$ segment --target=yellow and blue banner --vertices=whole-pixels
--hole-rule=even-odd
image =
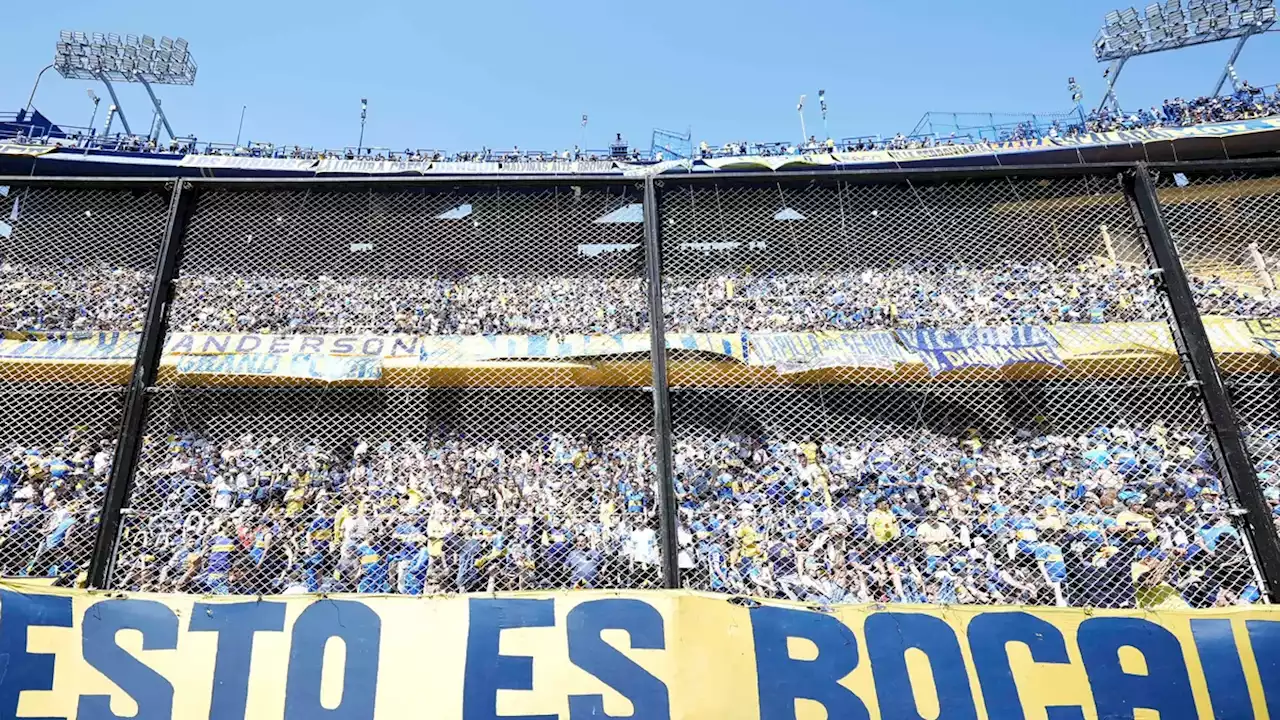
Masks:
[[[669,332],[666,336],[666,347],[739,363],[748,368],[772,368],[782,375],[833,368],[865,368],[891,373],[923,365],[932,375],[969,368],[996,368],[1022,363],[1061,368],[1067,363],[1105,359],[1177,358],[1177,349],[1167,322],[1115,322],[949,329],[710,333]],[[537,335],[283,335],[175,332],[167,336],[162,364],[182,374],[209,374],[329,380],[378,380],[388,369],[407,370],[482,366],[487,363],[510,361],[576,362],[646,356],[652,347],[648,333]],[[139,337],[137,332],[5,332],[0,337],[0,363],[74,365],[127,364],[137,356]],[[1205,315],[1204,322],[1213,350],[1221,355],[1267,356],[1280,339],[1280,319],[1241,320]]]
[[[1075,718],[1247,718],[1280,717],[1280,612],[1259,608],[1188,611],[1128,611],[966,606],[840,606],[820,608],[686,592],[572,592],[418,598],[350,596],[206,597],[90,592],[0,583],[0,718],[209,718],[309,720],[313,718],[460,718],[464,720],[586,718],[882,719]]]
[[[896,332],[904,345],[919,356],[931,375],[969,368],[999,368],[1021,363],[1033,363],[1064,367],[1062,359],[1057,353],[1057,339],[1043,326],[1021,326],[966,328],[953,330],[921,329],[901,329]]]
[[[903,350],[890,331],[865,331],[853,332],[826,331],[822,332],[746,332],[749,366],[773,366],[782,374],[837,367],[866,367],[892,370],[900,363],[912,361],[912,357]]]
[[[235,353],[222,355],[191,355],[179,356],[176,365],[177,373],[185,375],[230,375],[279,377],[331,381],[347,380],[370,381],[382,378],[381,357],[357,357],[299,353],[284,355],[276,355],[261,353]]]

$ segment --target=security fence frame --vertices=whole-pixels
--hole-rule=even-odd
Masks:
[[[3,480],[6,514],[0,557],[6,574],[47,575],[55,565],[58,572],[84,567],[103,545],[94,528],[112,484],[106,476],[121,453],[120,432],[132,393],[130,383],[136,369],[129,338],[149,313],[148,294],[156,285],[157,260],[174,184],[168,180],[7,178],[0,181],[0,265],[4,265],[0,293],[5,341],[14,345],[0,373],[0,388],[9,405],[2,432],[6,457]],[[64,348],[95,337],[107,351],[105,362],[61,365],[56,352],[45,356],[38,348]],[[14,488],[20,479],[39,478],[28,487],[41,487],[54,500],[19,497]],[[76,317],[59,311],[57,293],[75,292]],[[85,488],[82,498],[69,497],[65,490],[73,485]],[[81,467],[73,471],[70,464],[78,454]],[[94,291],[106,288],[106,297],[93,297]]]
[[[628,186],[630,200],[616,208],[626,216],[638,209],[644,228],[634,236],[643,267],[635,267],[635,277],[644,293],[650,361],[643,360],[644,372],[594,369],[585,382],[557,381],[541,387],[516,370],[503,384],[482,373],[447,380],[429,372],[419,387],[384,389],[396,397],[435,392],[438,385],[453,385],[457,392],[486,391],[505,384],[518,393],[588,393],[597,385],[604,393],[647,393],[652,401],[651,433],[660,572],[641,586],[680,587],[681,530],[674,475],[674,446],[681,429],[673,426],[672,403],[691,374],[686,350],[672,348],[664,333],[672,295],[667,285],[672,265],[663,252],[671,230],[673,200],[699,188],[807,187],[814,184],[979,183],[998,181],[1013,183],[1099,182],[1122,197],[1131,214],[1141,252],[1151,261],[1150,274],[1178,351],[1179,374],[1203,429],[1212,436],[1212,453],[1227,491],[1245,512],[1239,519],[1250,557],[1262,579],[1262,594],[1273,602],[1280,601],[1280,537],[1270,531],[1268,510],[1239,425],[1238,412],[1223,376],[1161,209],[1150,172],[1175,172],[1185,166],[1204,170],[1269,172],[1280,168],[1280,161],[1169,165],[1121,164],[1037,167],[932,169],[891,171],[834,171],[666,175],[641,178],[562,176],[529,177],[351,178],[288,180],[90,180],[70,178],[0,178],[0,186],[28,185],[71,190],[102,188],[165,188],[170,193],[166,220],[158,241],[153,284],[133,368],[122,405],[121,421],[88,575],[91,588],[118,588],[126,569],[119,567],[123,518],[129,517],[129,497],[143,462],[148,420],[160,405],[170,407],[185,393],[236,394],[235,382],[213,381],[200,388],[181,388],[161,365],[165,338],[171,330],[175,296],[193,218],[199,215],[202,201],[221,193],[394,192],[463,193],[509,188],[563,188],[575,194]],[[846,373],[839,388],[773,382],[759,392],[891,393],[895,390],[863,380],[859,385]],[[998,372],[981,390],[995,397],[1012,383],[1001,384]],[[722,383],[738,391],[752,386],[751,374]],[[1051,384],[1034,385],[1034,393],[1072,392]],[[964,217],[953,222],[962,231]]]
[[[1255,352],[1223,354],[1216,357],[1222,383],[1229,397],[1226,410],[1234,416],[1228,426],[1239,427],[1252,479],[1245,502],[1260,548],[1280,533],[1275,466],[1280,457],[1273,428],[1280,426],[1276,392],[1280,387],[1280,360],[1276,358],[1274,340],[1280,330],[1273,319],[1280,301],[1276,286],[1280,270],[1280,198],[1275,191],[1280,185],[1280,161],[1271,158],[1225,162],[1158,163],[1148,166],[1148,174],[1157,194],[1170,241],[1193,284],[1202,290],[1196,297],[1198,313],[1203,317],[1220,316],[1244,323],[1266,348],[1254,347]]]

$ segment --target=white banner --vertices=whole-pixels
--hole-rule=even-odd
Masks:
[[[334,173],[351,174],[417,174],[426,172],[430,166],[430,161],[396,161],[360,159],[326,158],[317,162],[315,170],[318,174]]]
[[[184,156],[178,163],[180,167],[189,167],[213,169],[287,171],[296,172],[313,170],[319,161],[312,159],[269,158],[246,156],[222,155],[189,155]]]
[[[434,162],[422,172],[433,174],[588,174],[618,173],[618,164],[613,161],[584,161],[554,160],[552,161],[500,161],[452,162]]]

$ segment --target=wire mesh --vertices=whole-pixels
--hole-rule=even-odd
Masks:
[[[683,583],[694,588],[822,602],[1020,603],[1120,607],[1212,606],[1259,600],[1258,581],[1195,389],[1188,383],[1170,329],[1167,302],[1128,204],[1115,177],[1080,176],[1034,179],[873,182],[834,178],[817,181],[667,180],[661,196],[665,327],[676,339],[669,367]],[[717,332],[712,343],[686,337]]]
[[[112,579],[121,588],[218,593],[328,591],[411,594],[581,587],[653,587],[659,582],[650,375],[642,354],[649,345],[639,188],[585,181],[580,185],[265,189],[202,189],[188,226],[167,331],[168,357],[152,393],[142,455],[131,491]]]
[[[168,193],[163,185],[76,186],[53,184],[0,186],[0,348],[0,395],[9,409],[0,425],[0,575],[55,577],[60,584],[78,583],[91,555],[123,407],[124,387],[130,376],[165,221]]]
[[[1276,401],[1280,383],[1280,362],[1277,353],[1280,341],[1280,223],[1280,177],[1264,171],[1214,172],[1161,172],[1155,174],[1163,214],[1191,280],[1198,307],[1206,321],[1229,324],[1237,341],[1215,343],[1214,348],[1264,494],[1271,507],[1275,531],[1280,532],[1280,415]]]

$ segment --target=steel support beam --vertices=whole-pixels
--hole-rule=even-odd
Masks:
[[[660,223],[656,186],[659,181],[650,176],[644,182],[643,213],[651,341],[650,355],[652,375],[651,388],[653,394],[658,508],[659,512],[659,544],[661,551],[663,587],[674,589],[680,587],[679,572],[679,551],[673,471],[672,427],[667,369],[667,353],[662,292],[662,265]]]
[[[112,104],[115,106],[116,112],[127,134],[132,135],[132,131],[123,112],[122,106],[115,91],[113,86],[104,73],[97,73],[97,77],[105,85],[112,100]]]
[[[194,207],[195,192],[188,182],[178,179],[173,185],[166,224],[144,324],[127,393],[123,419],[115,450],[110,477],[100,517],[100,523],[88,574],[88,584],[91,588],[106,589],[109,585],[120,532],[122,513],[135,472],[145,427],[149,389],[154,383],[161,357],[173,282],[176,276],[186,224]]]
[[[1147,167],[1140,163],[1135,170],[1121,176],[1125,190],[1137,207],[1140,224],[1145,230],[1155,260],[1160,272],[1173,315],[1173,327],[1186,363],[1198,386],[1221,456],[1220,461],[1229,481],[1226,490],[1244,510],[1247,534],[1257,557],[1266,587],[1261,590],[1274,602],[1280,602],[1280,537],[1274,529],[1270,507],[1263,493],[1250,458],[1227,390],[1223,381],[1184,269],[1178,256],[1173,239],[1163,219],[1154,183]]]
[[[1110,69],[1106,91],[1098,107],[1099,112],[1110,103],[1114,112],[1119,113],[1120,109],[1114,88],[1120,74],[1128,58],[1124,57],[1114,61],[1109,65]]]
[[[171,141],[176,137],[165,115],[160,102],[154,93],[149,83],[145,80],[141,74],[137,74],[136,78],[142,84],[150,98],[161,122]]]
[[[1216,96],[1220,93],[1230,74],[1234,65],[1238,58],[1245,44],[1252,34],[1247,34],[1240,37],[1235,47],[1227,62],[1211,95]]]

